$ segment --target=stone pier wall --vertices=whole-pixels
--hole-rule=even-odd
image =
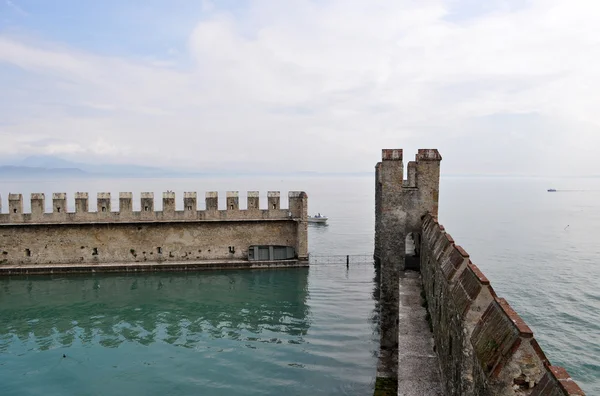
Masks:
[[[238,192],[227,192],[226,210],[218,210],[218,195],[215,191],[206,193],[206,210],[197,210],[197,193],[185,193],[183,200],[183,210],[177,211],[174,192],[165,192],[163,196],[163,211],[154,211],[154,198],[152,193],[142,193],[140,199],[141,211],[132,211],[132,193],[119,193],[119,211],[113,211],[110,193],[99,193],[97,197],[97,211],[89,211],[89,198],[87,193],[77,193],[75,197],[75,212],[68,212],[66,193],[54,193],[52,199],[52,213],[45,213],[45,195],[37,193],[31,195],[31,213],[23,213],[23,197],[19,194],[9,194],[8,213],[0,213],[0,269],[4,266],[127,263],[186,263],[221,260],[238,261],[248,259],[248,247],[252,245],[281,245],[294,247],[299,261],[306,261],[308,256],[307,237],[307,195],[303,192],[290,192],[288,209],[280,209],[280,192],[268,192],[268,209],[260,210],[258,192],[249,192],[247,209],[240,211]]]
[[[448,395],[512,395],[548,396],[585,395],[564,369],[552,366],[538,344],[530,328],[510,306],[507,301],[497,296],[487,278],[469,258],[468,254],[459,246],[437,221],[436,217],[429,214],[424,217],[421,245],[421,271],[437,353],[441,367],[442,378]]]

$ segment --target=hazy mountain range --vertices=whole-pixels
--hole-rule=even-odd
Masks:
[[[56,156],[31,156],[23,159],[14,159],[0,164],[0,178],[20,178],[46,176],[59,177],[124,177],[187,177],[252,175],[259,176],[279,175],[296,176],[354,176],[371,174],[370,172],[358,173],[335,173],[301,172],[286,173],[270,172],[234,171],[230,170],[224,171],[211,170],[203,171],[196,171],[124,164],[90,164],[66,160]]]
[[[164,176],[175,173],[181,173],[158,168],[133,165],[109,164],[88,164],[79,162],[75,162],[52,156],[32,156],[19,160],[14,160],[9,163],[0,165],[0,177],[52,176],[69,177],[85,177],[89,176],[134,177],[146,176],[157,177]]]

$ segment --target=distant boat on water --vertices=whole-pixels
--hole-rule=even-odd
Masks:
[[[309,223],[313,223],[326,224],[328,217],[326,216],[324,216],[319,213],[317,215],[308,217],[308,221]]]
[[[554,189],[549,189],[546,191],[551,192],[555,192],[558,190]]]

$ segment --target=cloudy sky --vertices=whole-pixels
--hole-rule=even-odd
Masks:
[[[352,172],[371,171],[383,148],[405,148],[405,157],[412,157],[417,148],[438,148],[444,157],[443,172],[530,175],[600,175],[600,2],[596,0],[390,0],[256,0],[197,1],[193,0],[0,0],[0,155],[4,160],[33,155],[52,155],[76,161],[126,163],[205,169]]]

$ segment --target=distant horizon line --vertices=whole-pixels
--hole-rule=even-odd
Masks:
[[[182,178],[205,177],[246,177],[251,176],[274,177],[347,177],[371,177],[375,175],[374,171],[332,172],[306,171],[275,172],[254,172],[230,170],[226,171],[212,171],[202,172],[175,170],[156,168],[156,172],[141,172],[134,170],[130,172],[92,172],[76,168],[52,168],[12,165],[0,165],[0,178],[6,177],[12,179],[23,177],[50,176],[62,178],[104,177],[133,178],[156,178],[173,177]],[[600,175],[553,175],[515,174],[505,174],[483,173],[479,174],[467,173],[446,173],[442,172],[440,177],[449,178],[519,178],[556,179],[571,178],[600,178]]]

